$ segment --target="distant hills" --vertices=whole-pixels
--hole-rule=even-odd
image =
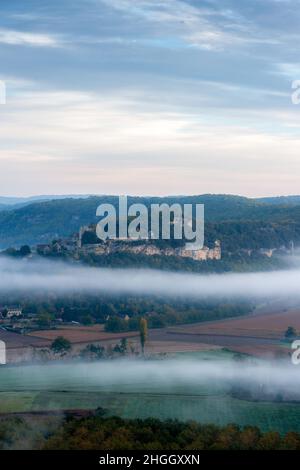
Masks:
[[[59,200],[71,198],[85,198],[91,195],[40,195],[42,196],[20,197],[10,197],[0,196],[0,211],[5,210],[11,210],[19,208],[37,202],[41,202],[53,200]]]
[[[256,199],[256,201],[268,204],[287,205],[295,205],[300,204],[300,196],[296,195],[294,196],[287,196],[269,197]]]
[[[128,197],[128,203],[142,202],[148,206],[152,203],[205,203],[206,231],[206,241],[211,244],[216,238],[220,238],[225,249],[233,251],[236,246],[240,248],[275,247],[287,244],[292,240],[300,246],[300,196],[295,196],[253,199],[238,196],[205,194],[198,196],[173,196],[161,198],[155,197]],[[39,243],[46,243],[56,238],[68,236],[77,231],[81,226],[97,221],[95,214],[97,206],[104,202],[117,204],[118,196],[77,196],[41,196],[33,198],[0,198],[0,248],[4,249],[10,246],[17,247],[24,244],[33,245]]]

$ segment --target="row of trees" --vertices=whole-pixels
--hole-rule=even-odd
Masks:
[[[155,311],[150,311],[143,314],[143,317],[147,319],[149,328],[162,328],[170,325],[196,323],[204,321],[221,319],[243,315],[251,312],[253,306],[248,303],[237,303],[239,304],[223,303],[225,304],[212,305],[208,305],[197,308],[198,307],[190,306],[182,310],[179,304],[176,309],[169,306],[165,306],[164,309],[159,309]],[[127,318],[123,318],[117,315],[112,315],[107,320],[105,324],[105,330],[108,332],[118,332],[135,331],[139,329],[140,316],[135,316]]]
[[[246,314],[252,310],[253,306],[250,302],[234,301],[229,299],[209,300],[177,297],[167,298],[160,296],[124,295],[117,296],[103,295],[89,295],[82,293],[61,296],[53,292],[33,296],[27,292],[20,294],[13,293],[0,295],[0,305],[13,305],[17,304],[21,306],[25,318],[30,316],[33,327],[46,328],[53,326],[55,321],[71,322],[75,321],[85,325],[97,323],[106,324],[107,331],[114,332],[137,330],[140,318],[147,318],[149,328],[160,328],[170,325],[220,319]]]

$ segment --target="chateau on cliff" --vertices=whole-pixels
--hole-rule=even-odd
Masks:
[[[221,248],[221,243],[217,239],[213,248],[205,246],[203,248],[196,250],[188,250],[183,247],[175,248],[171,246],[166,248],[161,248],[156,244],[154,240],[139,240],[139,241],[127,239],[115,239],[104,242],[97,241],[96,230],[96,226],[94,225],[84,226],[80,229],[77,242],[78,250],[87,254],[93,253],[98,255],[122,252],[137,254],[142,254],[150,256],[156,255],[173,256],[178,256],[186,258],[190,258],[199,261],[216,260],[220,260],[222,255]]]

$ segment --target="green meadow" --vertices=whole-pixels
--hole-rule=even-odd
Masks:
[[[163,379],[135,380],[108,381],[102,379],[100,366],[99,376],[96,381],[91,379],[90,375],[82,376],[82,370],[75,364],[62,364],[56,365],[13,367],[4,367],[0,369],[0,413],[60,410],[73,409],[95,409],[99,407],[106,409],[109,415],[116,415],[126,418],[141,418],[154,417],[162,419],[177,419],[183,421],[194,420],[204,423],[212,423],[223,425],[233,422],[242,425],[255,425],[260,427],[263,431],[274,430],[285,432],[293,430],[300,432],[300,405],[294,403],[249,401],[231,396],[230,389],[227,384],[215,382],[196,384],[189,384],[173,382],[165,383]],[[197,356],[199,360],[210,361],[215,359],[215,353]],[[222,351],[222,357],[226,362],[231,355]],[[110,368],[109,364],[105,363],[105,367]]]

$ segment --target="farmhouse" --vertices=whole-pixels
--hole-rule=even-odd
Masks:
[[[19,306],[0,306],[0,318],[8,318],[17,317],[22,315],[22,308]]]
[[[220,241],[216,240],[214,248],[209,248],[205,246],[201,249],[197,250],[190,250],[180,249],[179,251],[179,256],[191,258],[198,261],[215,260],[221,260],[222,253],[221,250],[221,245]]]

